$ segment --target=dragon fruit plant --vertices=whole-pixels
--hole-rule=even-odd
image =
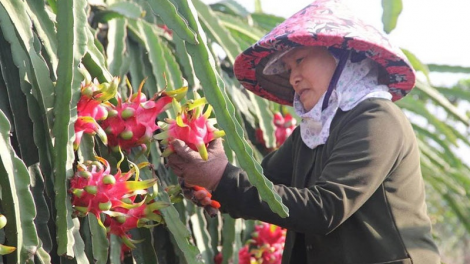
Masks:
[[[207,148],[209,143],[214,139],[225,136],[225,132],[214,127],[215,123],[215,118],[209,118],[212,111],[211,105],[209,105],[204,97],[200,98],[196,92],[194,100],[188,100],[183,106],[176,100],[172,101],[173,108],[176,113],[176,118],[174,119],[167,118],[164,122],[159,122],[159,126],[164,131],[154,136],[157,140],[161,140],[161,144],[166,145],[167,147],[162,154],[163,158],[168,156],[174,151],[171,145],[171,141],[177,139],[184,141],[190,148],[198,152],[203,160],[208,160],[208,155]],[[206,197],[211,198],[211,193],[204,188],[199,186],[193,186],[191,190],[196,191],[206,190]],[[210,207],[218,210],[220,208],[220,204],[216,201],[212,199]],[[206,111],[203,113],[205,105],[207,105]],[[213,213],[208,213],[212,216],[216,215]],[[205,210],[209,212],[210,210]]]
[[[87,161],[83,163],[78,163],[76,171],[70,182],[70,192],[72,195],[72,204],[76,215],[82,217],[90,213],[96,216],[100,225],[105,226],[109,234],[114,234],[118,236],[128,248],[134,248],[134,242],[128,233],[131,229],[139,227],[149,227],[153,226],[150,222],[162,223],[162,218],[158,210],[169,205],[163,202],[158,202],[153,200],[153,196],[147,194],[147,189],[151,187],[156,183],[156,179],[150,179],[142,181],[139,180],[139,168],[148,164],[133,165],[130,171],[123,173],[119,170],[115,175],[111,174],[111,169],[107,160],[100,157],[96,157],[97,161]],[[101,219],[102,215],[105,217],[104,225]],[[134,179],[130,178],[134,175]]]
[[[140,146],[145,150],[147,146],[152,140],[153,133],[159,128],[156,123],[157,116],[168,108],[172,100],[181,100],[185,95],[187,91],[187,87],[183,87],[172,91],[165,91],[155,94],[152,98],[148,99],[142,90],[145,80],[140,85],[137,93],[131,94],[127,100],[123,101],[121,96],[117,93],[117,105],[108,106],[108,118],[101,123],[101,125],[106,133],[108,138],[109,146],[112,150],[117,150],[121,149],[128,152],[131,148]],[[128,85],[132,91],[130,84]]]
[[[119,81],[118,76],[112,79],[111,83],[100,83],[95,79],[92,81],[89,73],[83,68],[83,67],[79,67],[80,71],[85,79],[81,84],[81,93],[79,101],[77,105],[77,119],[74,125],[75,131],[74,149],[77,150],[80,144],[83,133],[94,135],[98,135],[104,144],[107,144],[107,138],[105,132],[98,123],[99,122],[105,120],[108,116],[108,107],[113,105],[107,101],[115,97]]]

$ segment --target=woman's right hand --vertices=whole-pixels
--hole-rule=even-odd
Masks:
[[[168,157],[168,164],[169,166],[177,176],[183,178],[186,185],[191,186],[195,185],[203,187],[210,191],[215,190],[222,177],[224,171],[228,163],[222,143],[222,139],[218,138],[210,142],[207,149],[208,153],[208,160],[203,160],[198,152],[193,150],[186,145],[184,141],[179,140],[175,140],[170,143],[172,146],[174,152]]]

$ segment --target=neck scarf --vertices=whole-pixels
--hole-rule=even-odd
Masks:
[[[348,111],[352,109],[358,104],[368,98],[382,98],[391,100],[392,96],[388,91],[388,86],[378,84],[378,68],[375,62],[367,58],[359,62],[352,62],[348,59],[335,88],[331,93],[328,103],[328,107],[322,111],[323,101],[326,93],[320,98],[315,106],[310,111],[306,112],[301,103],[298,94],[295,94],[293,103],[294,109],[297,115],[302,118],[302,122],[300,123],[301,135],[303,141],[309,148],[313,149],[320,145],[325,144],[329,136],[331,123],[338,109],[344,111]]]

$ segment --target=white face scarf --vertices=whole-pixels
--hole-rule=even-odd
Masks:
[[[302,122],[300,123],[301,135],[303,141],[309,148],[313,149],[320,145],[325,144],[329,136],[331,123],[338,109],[344,111],[348,111],[352,109],[358,104],[368,98],[382,98],[391,100],[392,96],[388,91],[388,86],[378,84],[378,65],[368,57],[361,61],[353,63],[348,59],[344,68],[338,80],[336,87],[330,95],[328,107],[322,111],[322,104],[325,96],[325,92],[315,105],[310,111],[306,112],[301,103],[297,92],[294,96],[293,106],[297,115],[302,118]]]

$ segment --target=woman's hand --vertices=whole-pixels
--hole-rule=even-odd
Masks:
[[[228,162],[222,143],[222,139],[218,138],[210,142],[208,148],[208,160],[204,161],[198,152],[191,149],[182,140],[175,140],[171,142],[174,153],[168,157],[168,164],[175,174],[183,178],[187,186],[196,185],[203,187],[211,191],[216,188],[221,179]]]

